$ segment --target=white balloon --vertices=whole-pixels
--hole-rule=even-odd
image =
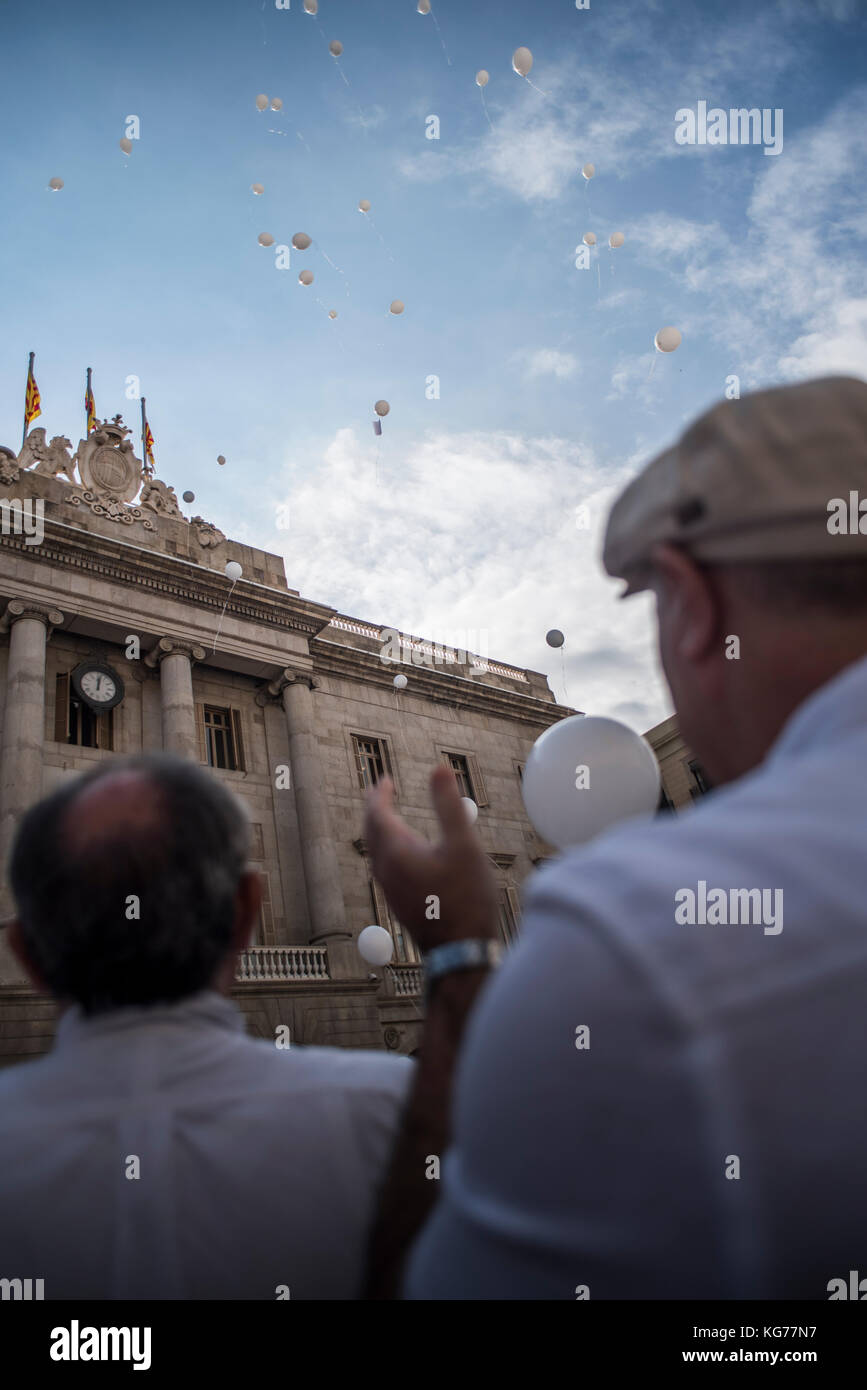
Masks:
[[[235,582],[242,577],[242,567],[237,561],[230,561],[226,563],[224,572],[227,578]]]
[[[49,182],[49,186],[52,191],[60,191],[64,186],[64,180],[58,177],[52,177]]]
[[[331,320],[336,319],[338,315],[337,311],[331,310],[328,315]]]
[[[299,250],[306,250],[311,244],[311,238],[302,231],[293,235],[292,240],[292,246]]]
[[[260,233],[258,239],[259,244],[264,247],[270,247],[274,242],[274,237],[268,233]]]
[[[589,181],[595,174],[595,166],[591,163],[586,163],[582,169],[582,176]]]
[[[616,232],[609,237],[609,246],[613,249],[615,249],[623,246],[625,241],[624,233]]]
[[[329,47],[329,51],[333,56],[338,57],[342,54],[343,46],[340,41],[335,40],[330,42]]]
[[[514,51],[512,59],[513,70],[519,75],[526,77],[532,69],[533,63],[533,56],[530,50],[525,47],[520,47]]]
[[[583,241],[586,245],[591,247],[595,245],[597,240],[596,236],[591,231],[583,235]]]
[[[377,925],[369,925],[362,930],[357,939],[357,947],[362,958],[370,964],[381,966],[386,964],[391,960],[394,950],[394,942],[389,932]]]
[[[314,280],[314,273],[308,269],[306,269],[301,271],[298,278],[300,283],[306,286],[312,284]]]
[[[264,185],[260,183],[255,183],[251,185],[251,189],[254,194],[258,196],[264,194]]]
[[[217,456],[217,461],[219,465],[225,465],[226,461],[225,457],[221,455]]]
[[[470,798],[462,797],[461,800],[466,810],[470,822],[475,823],[478,818],[478,805]]]
[[[304,8],[305,12],[311,15],[316,15],[318,11],[318,0],[304,0]]]
[[[273,98],[270,104],[272,110],[278,112],[282,110],[283,104],[282,99],[278,98]]]
[[[485,70],[479,70],[476,75],[475,79],[476,85],[483,89],[488,83],[490,79],[489,71]]]
[[[255,100],[256,107],[259,111],[263,111],[267,109],[269,101],[267,94],[258,94]]]
[[[630,816],[651,814],[658,804],[660,780],[659,765],[649,744],[625,725],[610,718],[575,715],[548,728],[535,743],[526,762],[521,785],[524,804],[532,824],[543,839],[561,850],[582,843]]]
[[[122,137],[119,142],[119,146],[124,153],[128,155],[132,153],[132,141],[127,137]]]
[[[390,404],[385,400],[378,400],[375,404],[374,408],[377,415],[384,418],[390,411]]]
[[[654,345],[659,352],[672,352],[679,346],[682,340],[682,336],[679,330],[675,327],[668,326],[663,328],[656,333],[654,340]]]
[[[369,212],[371,207],[370,201],[366,199],[360,199],[358,206],[359,210],[365,213]]]
[[[406,688],[408,683],[407,677],[403,674],[399,674],[394,677],[393,685],[396,690],[402,690]]]
[[[430,0],[418,0],[417,9],[418,13],[424,15],[431,13],[431,5]]]
[[[399,315],[403,313],[405,306],[402,300],[393,300],[390,305],[390,312],[394,315]]]

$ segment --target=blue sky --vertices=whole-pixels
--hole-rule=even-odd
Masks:
[[[126,377],[139,377],[156,443],[157,473],[232,537],[284,555],[289,586],[361,618],[444,640],[473,632],[492,657],[549,672],[557,696],[588,712],[611,714],[642,730],[671,712],[654,660],[652,607],[645,597],[621,605],[597,561],[607,506],[632,473],[739,376],[742,389],[839,370],[867,377],[865,0],[794,0],[717,4],[696,0],[595,0],[582,12],[569,0],[434,0],[439,29],[408,0],[321,0],[317,17],[261,0],[62,4],[50,1],[4,11],[0,123],[3,175],[0,442],[19,447],[27,351],[34,349],[46,431],[80,438],[85,367],[93,367],[97,410],[138,427],[138,402],[124,398]],[[707,104],[783,109],[783,153],[769,158],[759,146],[681,146],[674,139],[676,110]],[[280,246],[301,230],[315,241],[283,271],[256,238],[268,231]],[[682,329],[683,345],[670,357],[653,354],[653,333],[669,323]],[[533,50],[536,91],[510,69],[518,45]],[[588,270],[575,268],[575,249],[589,230],[599,239]],[[543,640],[552,625],[566,632],[566,672]],[[129,114],[142,124],[129,159],[117,147]],[[373,401],[391,402],[380,442],[372,435]],[[283,99],[283,111],[256,111],[256,94]],[[487,119],[474,76],[488,69]],[[439,117],[439,140],[425,139],[428,116]],[[579,169],[590,160],[598,172],[587,188]],[[345,46],[338,67],[327,48],[333,38]],[[439,377],[439,400],[425,394],[429,376]],[[579,505],[588,507],[589,530],[575,525]],[[621,250],[606,247],[612,231],[625,233]],[[368,197],[373,225],[356,208]]]

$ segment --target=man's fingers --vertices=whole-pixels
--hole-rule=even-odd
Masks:
[[[435,768],[431,775],[431,788],[433,803],[446,843],[453,843],[457,840],[466,841],[470,827],[467,809],[463,803],[455,776],[450,768],[442,765]]]

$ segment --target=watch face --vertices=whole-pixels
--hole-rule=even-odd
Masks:
[[[83,673],[80,678],[80,685],[82,693],[95,703],[101,704],[111,702],[117,694],[117,686],[115,681],[108,673],[98,670],[91,670]]]

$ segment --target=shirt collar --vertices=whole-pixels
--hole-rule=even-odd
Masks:
[[[91,1038],[115,1034],[119,1032],[166,1023],[175,1023],[186,1026],[221,1027],[236,1031],[244,1031],[244,1019],[240,1009],[229,999],[211,990],[206,990],[170,1003],[120,1008],[90,1016],[85,1015],[78,1004],[68,1008],[61,1017],[57,1025],[55,1046],[59,1048],[78,1044]]]
[[[867,656],[851,664],[806,699],[789,718],[769,753],[768,761],[833,742],[841,736],[859,730],[867,730]]]

